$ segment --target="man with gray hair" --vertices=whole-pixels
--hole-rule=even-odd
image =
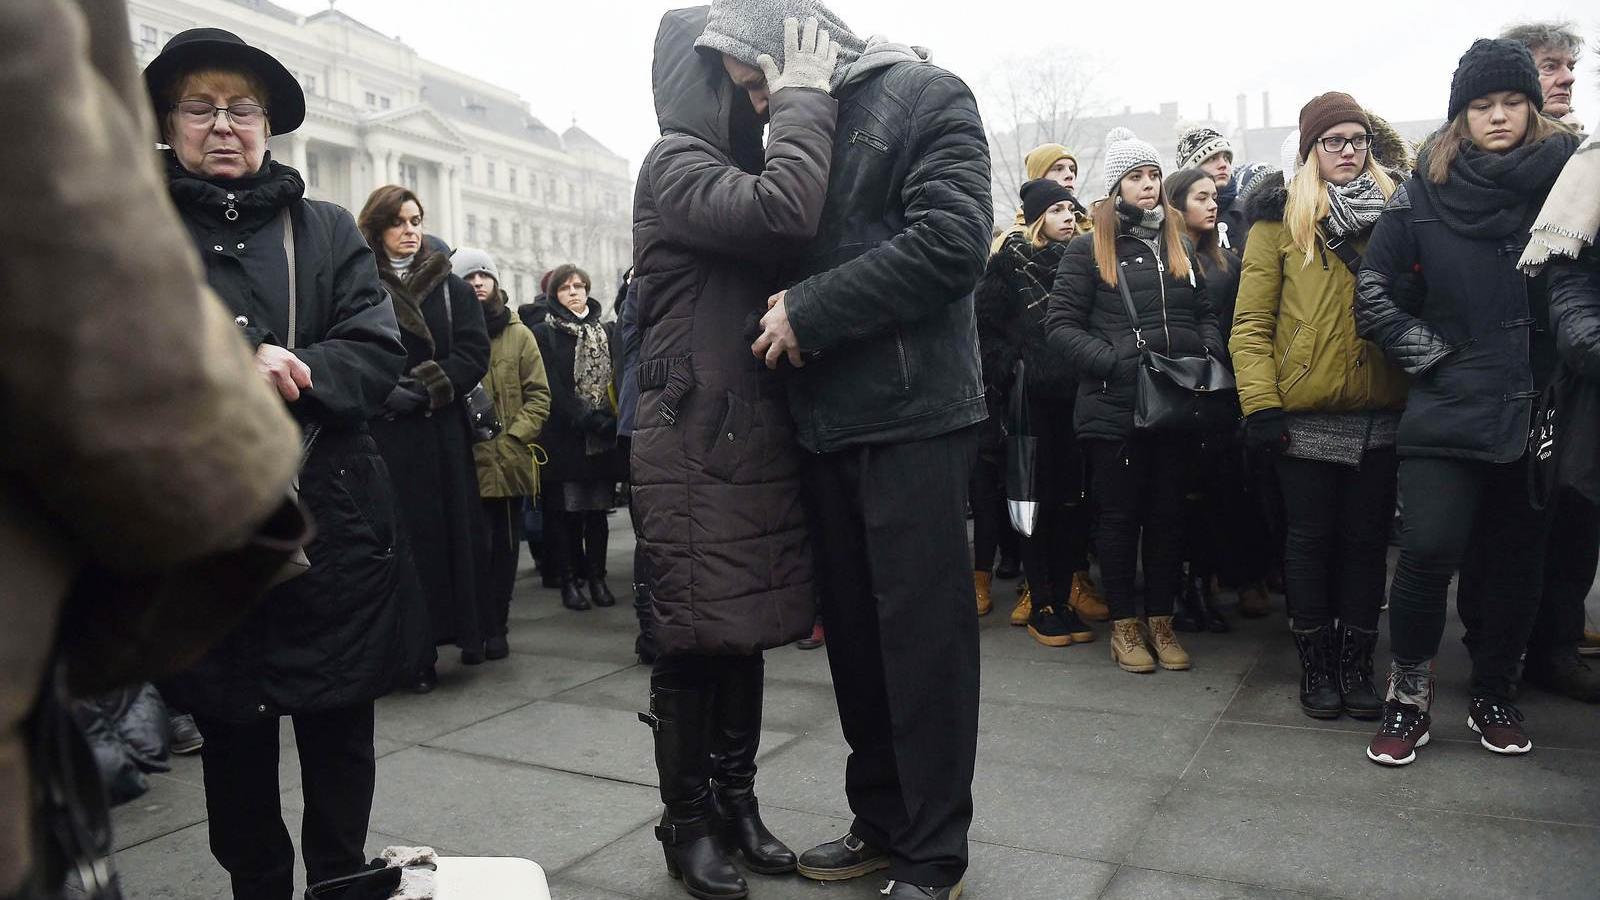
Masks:
[[[1576,80],[1576,63],[1582,47],[1580,38],[1569,22],[1529,22],[1508,27],[1501,37],[1523,44],[1532,54],[1539,73],[1540,86],[1544,97],[1543,113],[1579,130],[1584,130],[1577,119],[1572,100],[1572,90]]]
[[[960,895],[966,870],[978,712],[978,633],[965,518],[966,488],[977,449],[976,425],[986,417],[971,293],[983,269],[992,220],[988,144],[974,97],[961,79],[927,62],[927,51],[879,38],[861,39],[816,0],[715,0],[698,46],[722,54],[723,68],[760,114],[766,110],[770,64],[784,54],[784,18],[815,18],[841,48],[830,88],[839,102],[830,182],[817,235],[786,272],[787,290],[772,296],[751,351],[774,369],[787,362],[788,399],[800,443],[811,452],[803,478],[816,555],[822,615],[843,733],[851,748],[844,785],[855,817],[849,833],[800,856],[799,873],[816,880],[843,880],[888,868],[887,898],[950,900]]]

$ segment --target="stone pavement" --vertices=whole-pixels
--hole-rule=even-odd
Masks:
[[[1405,770],[1381,770],[1363,757],[1369,723],[1308,720],[1295,705],[1296,664],[1282,617],[1239,623],[1235,634],[1187,638],[1197,664],[1190,673],[1125,674],[1110,662],[1104,634],[1091,645],[1046,649],[1006,623],[1008,582],[982,627],[983,700],[968,898],[983,900],[1302,898],[1600,898],[1600,718],[1596,709],[1529,691],[1522,704],[1537,749],[1525,758],[1499,758],[1482,749],[1464,725],[1466,657],[1454,626],[1442,655],[1433,743]],[[468,670],[446,653],[435,693],[387,697],[378,704],[378,784],[368,855],[390,844],[429,844],[448,855],[508,855],[532,858],[550,872],[555,900],[677,900],[688,896],[667,876],[651,828],[659,812],[649,733],[634,716],[646,704],[648,671],[633,658],[631,608],[570,613],[526,571],[514,604],[511,659]],[[847,751],[839,730],[825,654],[788,647],[767,654],[766,731],[758,787],[769,826],[798,850],[842,834],[850,818],[841,783]],[[227,898],[227,880],[208,852],[199,760],[178,759],[170,775],[152,776],[152,792],[116,812],[119,864],[129,900]],[[867,900],[884,884],[873,878],[832,885],[751,875],[752,900]],[[286,722],[282,779],[284,814],[298,837],[298,768]],[[621,593],[632,552],[625,517],[613,516],[612,584]]]

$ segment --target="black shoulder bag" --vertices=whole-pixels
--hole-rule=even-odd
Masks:
[[[1237,389],[1234,377],[1224,364],[1207,354],[1199,357],[1169,357],[1149,349],[1142,335],[1138,314],[1132,299],[1125,272],[1118,272],[1118,286],[1140,355],[1135,378],[1134,430],[1155,433],[1194,432],[1227,428],[1236,419],[1229,396]],[[1159,277],[1165,279],[1165,270],[1158,258]]]
[[[461,398],[461,405],[469,427],[473,442],[480,443],[491,441],[501,433],[503,426],[495,409],[492,397],[481,380]],[[451,299],[447,288],[444,298],[444,305],[448,324],[453,331],[453,313]]]

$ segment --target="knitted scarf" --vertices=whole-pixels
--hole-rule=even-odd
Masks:
[[[1525,228],[1531,220],[1530,205],[1544,201],[1564,165],[1578,144],[1577,136],[1562,131],[1538,143],[1523,145],[1503,154],[1487,152],[1465,141],[1449,170],[1445,184],[1434,184],[1424,176],[1418,179],[1444,222],[1451,230],[1468,238],[1501,239]],[[1429,151],[1425,151],[1416,168],[1419,173],[1427,171]]]
[[[1329,200],[1329,213],[1324,222],[1324,226],[1333,237],[1343,237],[1360,233],[1373,225],[1383,210],[1387,200],[1377,182],[1370,173],[1364,173],[1348,184],[1341,186],[1327,185]]]
[[[573,382],[578,399],[590,410],[609,409],[609,390],[612,380],[612,364],[607,333],[600,321],[600,309],[598,303],[591,300],[587,314],[581,319],[559,302],[552,303],[548,322],[554,328],[575,336]],[[585,432],[586,455],[597,455],[613,449],[615,443],[594,432]]]
[[[1526,275],[1536,276],[1553,255],[1575,259],[1584,247],[1593,246],[1600,231],[1600,138],[1592,134],[1565,165],[1533,227],[1530,242],[1518,265]]]
[[[1146,241],[1157,241],[1165,218],[1165,205],[1159,204],[1148,210],[1128,204],[1119,196],[1116,201],[1116,208],[1122,227],[1123,232]]]

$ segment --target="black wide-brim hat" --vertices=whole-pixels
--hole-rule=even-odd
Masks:
[[[170,39],[160,54],[146,66],[143,73],[146,86],[158,122],[163,120],[168,110],[168,102],[161,95],[180,74],[212,67],[247,71],[261,81],[268,93],[265,104],[272,135],[291,133],[303,123],[305,116],[305,100],[303,90],[294,75],[269,53],[249,45],[233,33],[217,28],[195,28],[181,32]]]

